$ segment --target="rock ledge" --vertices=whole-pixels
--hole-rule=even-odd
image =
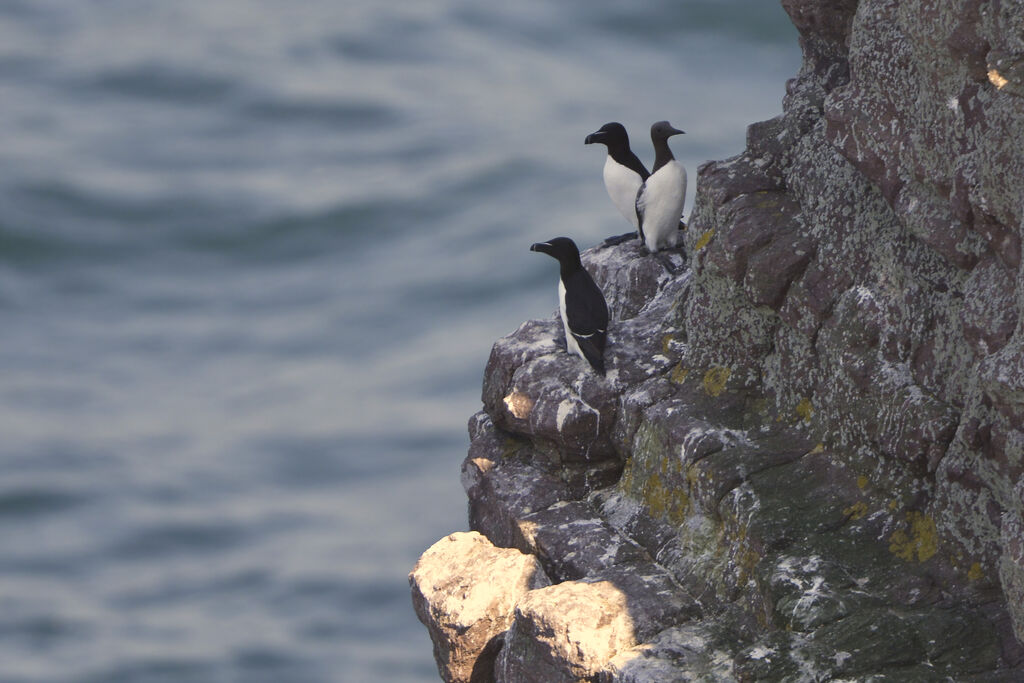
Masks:
[[[474,537],[439,541],[411,574],[418,614],[431,631],[444,680],[655,682],[660,681],[1005,681],[1024,680],[1024,353],[1021,221],[1024,210],[1024,59],[1024,1],[940,3],[917,0],[782,0],[800,33],[805,65],[787,87],[782,116],[750,126],[746,150],[735,158],[703,164],[683,250],[647,256],[635,242],[588,250],[583,261],[606,294],[612,313],[605,379],[565,352],[557,319],[530,321],[495,344],[485,371],[482,411],[470,419],[471,448],[461,470]],[[483,588],[501,595],[486,617],[470,608]],[[498,560],[477,558],[518,558],[506,577],[495,577]]]

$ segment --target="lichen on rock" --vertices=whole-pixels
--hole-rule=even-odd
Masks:
[[[471,420],[471,448],[462,470],[471,526],[499,546],[533,555],[554,584],[522,594],[489,674],[503,680],[661,681],[674,680],[1024,680],[1024,284],[1021,272],[1021,223],[1024,213],[1024,4],[877,0],[782,0],[800,33],[804,66],[787,86],[780,117],[751,125],[743,153],[699,167],[696,199],[682,249],[650,257],[635,242],[590,250],[582,256],[613,309],[605,379],[563,350],[559,320],[530,321],[494,345],[485,373],[482,412]]]

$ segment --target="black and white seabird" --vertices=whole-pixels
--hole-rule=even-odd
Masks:
[[[606,302],[600,289],[582,265],[578,248],[572,240],[566,237],[558,237],[548,241],[533,244],[529,250],[546,253],[558,260],[560,264],[559,297],[559,310],[565,333],[567,352],[574,353],[587,361],[601,375],[606,374],[603,354],[607,337],[607,328],[609,316]]]
[[[601,143],[607,146],[607,155],[603,171],[603,177],[606,189],[616,207],[627,221],[637,230],[639,225],[636,209],[636,201],[637,193],[650,174],[643,164],[630,148],[626,129],[619,122],[609,122],[593,133],[586,136],[585,144]]]
[[[675,160],[667,141],[670,136],[685,133],[671,126],[668,121],[658,121],[651,126],[651,136],[655,151],[655,163],[651,174],[640,187],[635,199],[636,212],[639,219],[638,229],[641,239],[652,253],[664,247],[674,246],[685,199],[687,179],[684,167]]]

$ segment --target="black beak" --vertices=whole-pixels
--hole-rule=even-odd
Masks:
[[[591,144],[601,142],[601,138],[603,137],[603,133],[599,132],[588,134],[585,139],[585,144]]]
[[[531,245],[530,250],[536,252],[549,253],[548,249],[551,245],[545,242],[546,243],[535,243]]]
[[[671,131],[670,135],[683,134],[686,132],[678,129],[672,128]]]

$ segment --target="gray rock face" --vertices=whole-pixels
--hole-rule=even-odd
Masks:
[[[450,683],[480,683],[493,680],[494,661],[512,619],[513,606],[527,592],[549,585],[549,580],[534,557],[509,549],[497,548],[477,532],[461,532],[441,539],[423,554],[409,576],[415,611],[430,633],[442,679]]]
[[[648,256],[633,243],[590,250],[582,256],[613,309],[605,379],[565,352],[557,319],[530,321],[495,344],[484,375],[483,412],[470,420],[472,445],[463,469],[472,526],[497,544],[534,555],[556,584],[520,597],[494,674],[501,680],[1024,680],[1024,278],[1021,261],[1024,174],[1024,1],[938,3],[927,0],[782,0],[801,35],[804,67],[788,84],[781,116],[751,125],[743,154],[701,166],[683,251]]]
[[[664,683],[670,681],[677,682],[730,683],[736,680],[733,674],[733,658],[729,652],[735,633],[720,628],[716,629],[706,623],[693,623],[663,631],[649,642],[621,652],[611,660],[598,678],[601,683]]]

